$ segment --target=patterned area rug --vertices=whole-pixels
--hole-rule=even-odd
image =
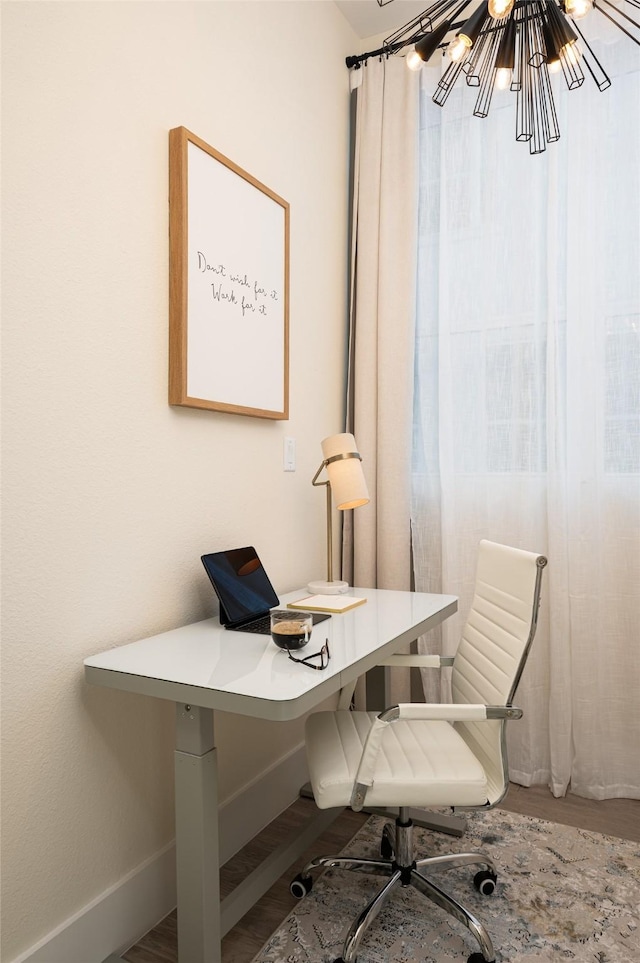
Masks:
[[[462,839],[415,829],[416,851],[422,855],[481,850],[492,856],[498,868],[498,883],[493,896],[481,896],[473,886],[474,867],[435,872],[431,878],[466,906],[486,925],[494,945],[497,963],[519,963],[573,961],[581,963],[640,963],[640,844],[495,809],[485,813],[469,813],[467,832]],[[312,892],[300,901],[254,959],[253,963],[331,963],[340,956],[344,931],[381,884],[379,877],[331,868],[314,880]],[[411,888],[398,888],[375,921],[360,946],[357,963],[388,963],[405,960],[414,963],[447,963],[465,960],[480,948],[466,928]],[[373,815],[343,851],[377,857],[383,819]]]

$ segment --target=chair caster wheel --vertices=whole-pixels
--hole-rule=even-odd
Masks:
[[[496,887],[497,875],[491,871],[485,870],[477,873],[474,877],[474,885],[481,894],[487,896],[493,894]],[[480,954],[475,954],[480,962],[484,963],[484,957]],[[477,963],[470,960],[469,963]]]
[[[290,883],[290,891],[293,896],[298,899],[302,899],[311,891],[312,887],[313,881],[311,876],[303,877],[302,874],[298,874]]]
[[[475,952],[469,956],[467,963],[487,963],[483,954],[478,952]]]

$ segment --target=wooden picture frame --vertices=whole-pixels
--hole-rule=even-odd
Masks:
[[[289,415],[289,203],[183,126],[169,131],[169,240],[170,254],[169,403],[285,421]]]

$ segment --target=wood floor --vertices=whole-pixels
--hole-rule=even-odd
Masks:
[[[294,865],[272,887],[223,939],[222,963],[249,963],[267,939],[296,903],[289,891],[289,881],[313,855],[338,853],[369,817],[346,810]],[[501,808],[588,830],[640,841],[640,801],[620,799],[594,801],[571,795],[556,800],[546,788],[540,786],[528,788],[512,785]],[[275,847],[307,819],[314,810],[314,801],[301,798],[221,869],[221,888],[223,897]],[[176,916],[174,911],[122,957],[129,963],[177,963],[176,936]],[[456,843],[452,836],[452,849]]]

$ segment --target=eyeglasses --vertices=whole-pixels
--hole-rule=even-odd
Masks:
[[[324,670],[328,665],[330,658],[330,653],[328,639],[326,639],[324,644],[319,652],[310,655],[303,658],[297,658],[291,654],[291,650],[286,649],[288,656],[292,661],[303,664],[312,669],[317,670]],[[311,660],[320,658],[320,664],[314,664]]]

